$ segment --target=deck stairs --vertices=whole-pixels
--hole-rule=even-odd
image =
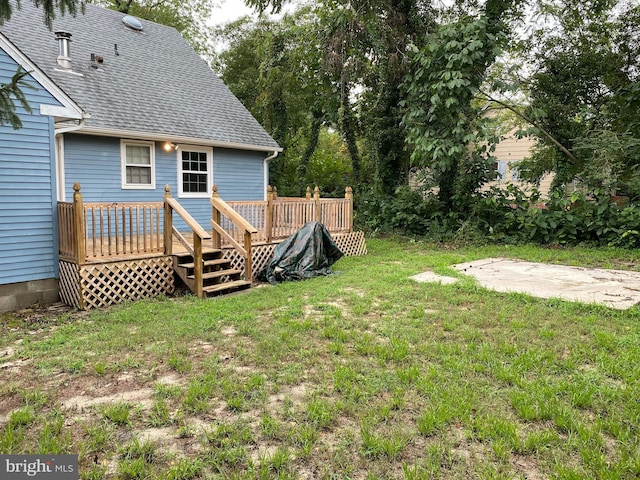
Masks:
[[[251,282],[242,278],[242,271],[232,267],[230,260],[224,258],[221,249],[203,248],[202,256],[203,260],[202,291],[206,297],[226,294],[241,290],[247,289],[251,287]],[[189,253],[173,255],[174,270],[191,292],[197,294],[195,274],[195,266],[193,258]]]

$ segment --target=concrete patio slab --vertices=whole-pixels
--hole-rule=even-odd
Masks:
[[[558,298],[570,301],[601,304],[616,309],[624,310],[640,302],[640,272],[587,268],[536,263],[500,258],[490,258],[454,265],[454,268],[464,274],[473,276],[485,288],[500,292],[517,292],[543,298]]]

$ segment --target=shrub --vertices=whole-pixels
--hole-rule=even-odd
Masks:
[[[471,202],[464,202],[467,206],[445,214],[435,195],[422,193],[403,187],[398,189],[395,196],[378,196],[371,191],[361,194],[357,205],[356,218],[359,227],[369,231],[385,233],[396,233],[421,237],[427,240],[444,242],[457,241],[576,245],[581,244],[630,248],[640,248],[640,207],[635,205],[618,206],[607,193],[595,191],[590,198],[576,191],[570,198],[560,194],[553,194],[543,202],[538,190],[528,194],[510,184],[505,189],[493,188],[486,192],[474,194]]]

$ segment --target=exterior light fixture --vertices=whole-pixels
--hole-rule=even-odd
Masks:
[[[170,142],[165,142],[163,146],[163,149],[167,152],[173,151],[177,151],[179,147],[177,144],[174,144]]]

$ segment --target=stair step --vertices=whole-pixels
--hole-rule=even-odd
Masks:
[[[208,248],[204,248],[202,249],[202,253],[203,255],[214,254],[218,254],[222,252],[222,250],[220,249]],[[173,254],[173,256],[178,258],[179,259],[189,258],[189,259],[193,258],[190,253],[186,252],[185,253]]]
[[[251,286],[251,282],[244,280],[238,280],[229,282],[208,286],[203,287],[203,291],[206,293],[210,293],[221,292],[225,290],[245,288],[249,288]]]
[[[222,265],[230,263],[230,260],[221,258],[220,259],[206,260],[204,260],[203,264],[205,267],[209,266]],[[195,263],[191,261],[191,263],[180,264],[177,266],[184,268],[191,269],[195,267]]]
[[[241,273],[241,270],[233,269],[229,269],[227,270],[220,270],[212,272],[207,272],[202,274],[202,279],[204,280],[216,278],[225,276],[229,276]],[[190,279],[194,279],[196,275],[191,275],[187,277]]]

